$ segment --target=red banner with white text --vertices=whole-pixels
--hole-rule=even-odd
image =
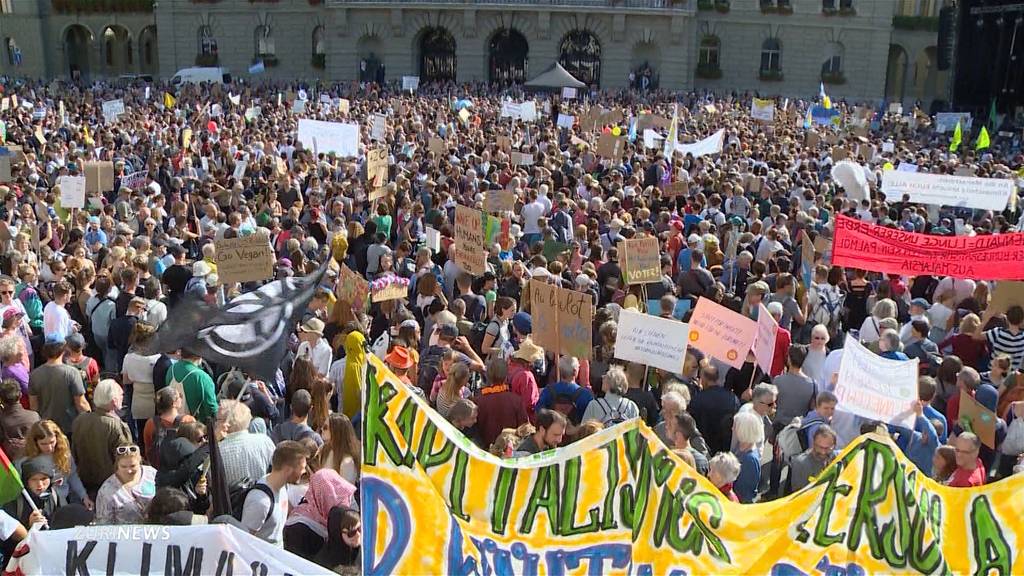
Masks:
[[[987,280],[1024,280],[1024,233],[973,236],[941,236],[915,233],[879,226],[841,215],[837,217],[833,247],[833,261],[835,265],[879,272],[913,276],[930,275]]]

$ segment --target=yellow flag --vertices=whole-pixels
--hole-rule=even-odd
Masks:
[[[176,103],[176,98],[169,93],[165,92],[164,95],[164,106],[167,108],[173,108]]]
[[[990,138],[986,127],[982,125],[981,131],[976,142],[975,149],[980,150],[986,149],[990,147]]]
[[[94,141],[89,132],[88,126],[83,126],[83,132],[85,143],[89,145],[93,145]]]
[[[960,145],[962,140],[962,130],[960,122],[958,120],[949,148],[950,152],[956,152]]]

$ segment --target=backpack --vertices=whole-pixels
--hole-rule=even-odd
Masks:
[[[576,402],[581,395],[584,388],[580,385],[575,391],[570,394],[560,393],[556,393],[555,397],[552,403],[552,409],[560,413],[568,419],[578,424],[578,418],[576,414]]]
[[[428,398],[433,387],[433,383],[439,371],[441,361],[447,349],[443,347],[434,345],[429,347],[421,354],[418,372],[418,376],[417,387],[425,393]]]
[[[168,439],[172,439],[177,437],[177,431],[182,421],[183,415],[179,414],[175,419],[172,426],[163,426],[162,419],[158,414],[153,417],[154,427],[153,443],[151,456],[153,461],[149,463],[158,470],[161,466],[161,454],[164,441]]]
[[[277,505],[275,492],[268,485],[255,482],[248,478],[244,478],[229,488],[229,497],[231,505],[232,515],[235,519],[241,521],[243,513],[244,504],[249,494],[253,491],[259,491],[264,493],[270,498],[271,502],[266,518],[264,519],[264,523],[270,519]]]
[[[605,398],[598,399],[598,401],[605,413],[604,417],[601,419],[603,424],[606,426],[612,426],[627,421],[620,412],[620,408],[624,399],[621,398],[613,411]]]
[[[814,324],[823,324],[828,330],[830,336],[835,336],[839,328],[841,318],[843,299],[842,294],[837,298],[833,290],[825,289],[819,289],[817,284],[812,284],[811,290],[816,297],[811,312],[811,318]]]
[[[817,424],[825,424],[825,421],[818,416],[807,419],[796,417],[777,434],[776,439],[783,456],[783,460],[788,462],[792,458],[808,449],[810,444],[807,436],[807,432],[810,427]]]
[[[486,335],[488,327],[492,324],[498,324],[493,320],[488,321],[481,321],[474,323],[467,338],[472,349],[482,358],[486,356],[482,350],[482,343]],[[500,331],[500,324],[499,326],[499,333]]]

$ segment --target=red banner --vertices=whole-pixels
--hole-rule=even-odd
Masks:
[[[833,261],[835,265],[879,272],[911,276],[930,275],[986,280],[1024,280],[1024,233],[973,236],[940,236],[915,233],[874,225],[841,215],[837,217],[833,249]]]

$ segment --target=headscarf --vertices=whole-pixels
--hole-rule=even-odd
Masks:
[[[346,338],[345,343],[346,359],[342,395],[342,412],[351,419],[360,411],[361,391],[366,364],[365,338],[363,334],[357,331],[353,331]]]
[[[293,509],[287,523],[292,524],[300,522],[307,526],[323,538],[327,539],[329,516],[331,509],[337,506],[352,506],[356,487],[342,477],[334,469],[321,469],[311,476],[308,489],[301,503]]]

